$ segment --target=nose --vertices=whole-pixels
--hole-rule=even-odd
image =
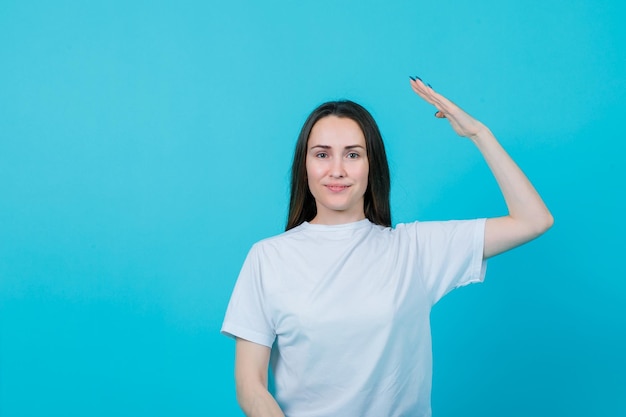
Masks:
[[[343,158],[338,158],[333,161],[330,171],[329,175],[334,178],[342,178],[346,176],[346,175]]]

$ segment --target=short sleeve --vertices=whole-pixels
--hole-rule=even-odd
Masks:
[[[257,247],[253,246],[245,260],[232,293],[221,329],[221,333],[228,336],[241,338],[264,346],[271,347],[275,338],[275,334],[266,310],[266,298],[264,292],[262,270],[259,259]]]
[[[470,284],[483,281],[486,273],[486,262],[483,258],[484,242],[485,219],[478,219],[474,220],[461,220],[438,222],[418,222],[414,224],[416,233],[418,256],[417,260],[420,277],[433,304],[440,300],[444,295],[456,288]]]

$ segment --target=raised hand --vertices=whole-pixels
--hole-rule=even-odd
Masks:
[[[505,200],[509,213],[505,216],[487,219],[485,227],[484,249],[483,258],[488,258],[520,245],[533,239],[545,232],[553,224],[553,217],[528,179],[502,147],[487,127],[472,117],[452,102],[433,90],[429,84],[425,84],[420,78],[411,77],[411,86],[414,91],[427,102],[435,106],[437,110],[435,117],[448,119],[451,125],[458,135],[470,138],[482,154],[496,179]]]
[[[430,85],[425,83],[418,77],[410,77],[410,84],[415,93],[427,102],[435,106],[437,110],[435,116],[439,118],[447,118],[455,132],[460,136],[473,139],[482,132],[488,130],[486,126],[471,116],[454,103],[435,91]]]

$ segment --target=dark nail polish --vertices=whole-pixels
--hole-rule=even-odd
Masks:
[[[429,84],[427,84],[428,87],[432,89],[432,86]]]
[[[416,79],[422,81],[422,79],[420,77],[416,76],[415,77]]]
[[[413,77],[411,76],[410,76],[408,77],[413,81],[417,80]]]

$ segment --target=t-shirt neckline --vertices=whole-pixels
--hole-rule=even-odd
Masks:
[[[363,228],[367,227],[371,225],[370,220],[366,218],[361,220],[353,222],[341,224],[334,225],[320,224],[314,224],[307,222],[302,223],[303,229],[315,231],[337,231],[354,230]]]

